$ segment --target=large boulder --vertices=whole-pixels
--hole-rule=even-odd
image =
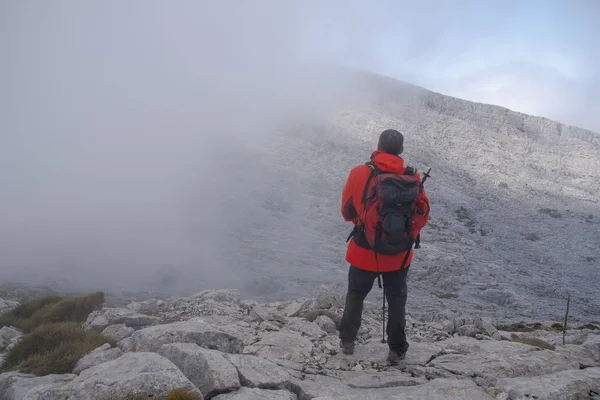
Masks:
[[[137,313],[149,315],[156,315],[166,306],[166,302],[162,300],[156,299],[149,299],[149,300],[138,302],[134,302],[127,304],[126,308],[131,310]]]
[[[0,352],[10,345],[16,341],[22,336],[22,332],[17,329],[13,327],[6,326],[1,328],[0,329]]]
[[[294,394],[286,390],[266,390],[255,388],[245,388],[245,387],[233,393],[220,395],[213,398],[215,400],[297,400],[297,396]]]
[[[156,324],[159,320],[155,317],[141,314],[129,309],[117,308],[103,308],[103,309],[92,312],[88,317],[83,326],[87,330],[93,330],[101,332],[109,326],[114,325],[123,324],[129,327],[136,329]]]
[[[289,360],[297,362],[304,362],[311,357],[312,352],[314,348],[313,343],[299,332],[292,332],[285,329],[280,331],[267,333],[261,340],[253,345],[249,346],[245,349],[247,353],[253,353],[264,358],[272,360],[280,359]]]
[[[138,353],[126,353],[118,359],[101,364],[84,371],[68,385],[77,389],[81,395],[81,400],[91,399],[96,400],[114,397],[121,397],[130,392],[141,394],[157,396],[166,396],[170,390],[177,388],[188,390],[199,394],[197,389],[172,362],[156,353],[136,352]]]
[[[183,373],[202,393],[206,398],[210,398],[218,394],[230,392],[241,387],[239,376],[236,368],[225,358],[223,354],[215,350],[207,350],[193,343],[174,343],[164,345],[159,349],[158,353],[173,362]]]
[[[77,376],[72,374],[38,376],[14,372],[0,374],[0,400],[22,400],[26,399],[53,400],[66,400],[76,399],[77,391],[69,388],[63,389],[71,383]]]
[[[314,322],[316,324],[324,331],[328,334],[332,335],[336,334],[337,328],[335,323],[332,319],[327,316],[323,315],[321,315],[316,318]]]
[[[311,339],[318,339],[323,337],[327,335],[327,334],[317,323],[308,321],[304,319],[300,318],[294,318],[286,327],[291,331],[298,332]]]
[[[12,310],[13,309],[19,305],[19,303],[15,301],[7,300],[0,299],[0,315]]]
[[[333,287],[329,285],[323,285],[319,288],[314,304],[314,308],[319,309],[340,308],[344,307],[345,298],[343,293],[337,290]]]
[[[579,362],[576,357],[549,350],[541,350],[536,347],[519,343],[504,341],[478,340],[462,337],[439,343],[447,354],[437,357],[431,361],[430,365],[435,367],[442,368],[455,374],[470,376],[512,377],[521,376],[535,376],[552,373],[569,369],[579,369]]]
[[[343,392],[336,394],[326,386],[320,389],[310,391],[312,397],[305,397],[314,400],[414,400],[422,399],[433,400],[449,400],[453,399],[470,400],[497,400],[487,394],[470,379],[436,379],[421,385],[409,387],[405,387],[400,390],[396,387],[392,388],[374,389],[353,389],[349,392],[343,391],[339,388],[335,390]]]
[[[148,327],[135,332],[132,336],[133,343],[137,351],[146,351],[155,352],[159,350],[162,345],[172,343],[194,343],[204,348],[216,350],[226,353],[240,353],[244,347],[242,339],[225,332],[205,322],[203,318],[199,317],[185,321]]]
[[[136,329],[129,327],[124,324],[117,324],[115,325],[111,325],[105,328],[102,332],[104,336],[118,342],[131,336]]]
[[[155,353],[127,353],[114,360],[106,362],[83,371],[79,376],[73,374],[38,376],[18,373],[8,373],[0,375],[0,400],[22,400],[26,399],[53,400],[103,400],[111,398],[123,398],[130,393],[152,396],[167,396],[170,391],[177,388],[201,395],[197,388],[192,384],[174,364],[165,358]]]
[[[542,376],[528,377],[520,377],[499,379],[494,386],[506,393],[518,394],[517,399],[572,400],[583,399],[592,399],[592,393],[600,394],[600,368],[588,368],[581,370],[568,370]]]
[[[290,375],[286,370],[274,363],[266,359],[252,355],[231,354],[233,355],[227,355],[228,360],[235,366],[239,375],[241,383],[245,386],[250,387],[256,387],[266,389],[284,388],[286,384],[290,381]]]
[[[73,370],[73,374],[79,374],[83,371],[90,368],[103,363],[119,358],[123,353],[122,349],[116,348],[111,348],[110,344],[106,343],[100,347],[93,350],[89,353],[80,359],[76,364]]]

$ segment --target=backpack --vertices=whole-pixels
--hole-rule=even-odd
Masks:
[[[354,237],[355,243],[360,247],[372,250],[376,253],[387,255],[398,255],[412,248],[415,241],[411,235],[412,216],[415,212],[415,203],[421,187],[416,175],[416,169],[408,166],[403,174],[390,173],[382,171],[371,161],[366,163],[371,171],[363,192],[362,201],[364,213],[360,218],[361,223],[356,226],[348,238]]]

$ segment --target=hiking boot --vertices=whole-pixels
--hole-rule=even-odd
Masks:
[[[397,365],[400,361],[405,359],[406,352],[402,353],[398,353],[394,351],[390,350],[388,354],[387,361],[392,365]]]
[[[344,354],[349,355],[353,354],[354,350],[355,344],[354,342],[345,342],[341,340],[340,341],[340,346]]]

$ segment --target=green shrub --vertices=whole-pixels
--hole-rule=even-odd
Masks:
[[[512,336],[512,340],[513,342],[517,342],[544,349],[553,350],[555,350],[555,346],[543,340],[536,338],[529,338],[517,337],[519,336],[513,334]]]
[[[562,330],[564,329],[564,325],[560,323],[553,323],[550,328],[553,330],[563,331]]]
[[[70,373],[77,360],[94,349],[105,343],[113,343],[98,332],[84,330],[79,322],[61,322],[42,325],[25,335],[8,353],[2,371],[18,370],[39,375],[55,373]]]
[[[531,332],[537,330],[543,329],[542,324],[538,323],[531,324],[527,324],[524,322],[515,323],[506,325],[502,324],[495,327],[499,330],[513,332]]]
[[[584,325],[583,325],[578,328],[578,329],[582,330],[584,329],[595,330],[599,330],[600,328],[596,325],[589,323]]]
[[[100,308],[104,302],[104,292],[95,292],[88,295],[66,298],[54,303],[50,303],[39,309],[31,316],[24,327],[26,331],[30,331],[36,327],[45,324],[59,322],[84,322],[90,313]]]
[[[108,342],[101,334],[96,333],[86,332],[82,337],[68,342],[61,343],[52,350],[46,352],[33,354],[25,359],[19,366],[19,371],[37,375],[60,374],[71,373],[78,360],[95,349]]]
[[[29,319],[33,315],[39,310],[51,304],[56,303],[63,299],[62,297],[51,295],[24,302],[9,312],[0,316],[0,327],[7,326],[13,326],[22,330],[24,330]]]

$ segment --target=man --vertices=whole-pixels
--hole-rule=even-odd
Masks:
[[[349,244],[346,255],[346,261],[350,264],[345,307],[340,326],[340,345],[344,354],[353,354],[354,345],[362,318],[363,302],[372,288],[375,279],[380,275],[383,279],[384,291],[388,304],[388,321],[386,329],[389,349],[388,362],[395,364],[404,357],[409,346],[405,334],[405,308],[407,297],[406,277],[412,258],[412,245],[419,232],[427,222],[429,217],[429,200],[423,188],[419,174],[415,171],[404,166],[404,160],[399,156],[403,151],[403,135],[396,130],[388,129],[380,134],[377,150],[372,153],[371,161],[374,166],[360,165],[351,170],[342,195],[342,215],[346,221],[352,221],[355,225],[352,239]],[[406,174],[416,176],[416,181],[412,178],[414,185],[414,209],[410,211],[412,222],[406,229],[411,233],[404,234],[408,243],[407,250],[397,254],[386,254],[376,253],[365,237],[364,229],[361,237],[361,228],[367,218],[379,218],[368,215],[372,210],[364,205],[376,196],[374,185],[378,184],[377,179],[373,179],[372,168],[374,173],[391,173],[393,177]]]

